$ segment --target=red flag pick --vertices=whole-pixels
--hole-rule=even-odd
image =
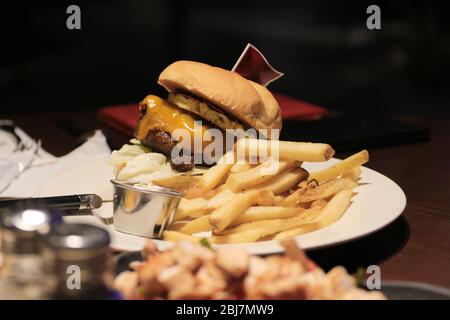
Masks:
[[[249,43],[244,50],[238,60],[234,66],[232,70],[247,79],[253,81],[262,85],[266,86],[277,79],[284,75],[272,67],[264,56],[256,47]]]

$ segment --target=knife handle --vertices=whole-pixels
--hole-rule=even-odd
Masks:
[[[61,210],[65,211],[72,210],[83,210],[96,209],[101,207],[102,203],[102,199],[98,195],[94,194],[83,194],[79,195],[73,195],[49,197],[35,198],[29,198],[9,200],[0,200],[0,209],[9,208],[52,208]]]

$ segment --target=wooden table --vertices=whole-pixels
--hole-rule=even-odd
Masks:
[[[450,287],[450,145],[450,119],[412,119],[404,120],[414,124],[429,127],[431,138],[429,142],[387,147],[370,150],[371,159],[368,167],[379,171],[398,183],[406,193],[408,202],[404,215],[384,229],[362,239],[330,248],[311,251],[309,255],[326,269],[341,263],[351,271],[355,271],[359,267],[375,264],[381,265],[382,280],[407,280],[427,282]],[[32,137],[41,139],[45,149],[58,156],[68,153],[80,143],[79,135],[97,128],[103,129],[112,148],[118,147],[127,141],[126,137],[98,123],[95,118],[95,111],[78,111],[46,114],[35,114],[10,116],[16,123],[27,131]],[[347,154],[338,154],[337,157],[343,157]]]

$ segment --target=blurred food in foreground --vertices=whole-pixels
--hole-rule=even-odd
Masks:
[[[142,251],[143,261],[132,262],[130,266],[133,271],[125,271],[118,275],[115,281],[116,289],[120,291],[125,299],[254,299],[349,300],[356,299],[373,300],[386,299],[380,291],[367,291],[356,286],[356,280],[342,267],[338,266],[326,273],[305,256],[304,252],[297,247],[294,241],[289,240],[281,242],[287,251],[283,256],[260,257],[249,255],[245,250],[234,247],[221,247],[216,252],[205,246],[195,245],[188,242],[181,242],[171,249],[163,252],[158,251],[152,241],[148,242]]]

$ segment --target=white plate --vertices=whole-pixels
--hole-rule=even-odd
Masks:
[[[303,249],[312,249],[334,245],[362,237],[382,228],[397,218],[404,210],[406,203],[405,194],[397,184],[382,174],[368,168],[362,168],[361,183],[355,190],[357,194],[353,199],[352,204],[342,218],[335,223],[322,229],[295,238]],[[57,174],[48,180],[39,188],[34,196],[48,196],[83,193],[97,193],[104,199],[112,199],[113,188],[109,181],[112,177],[112,168],[107,163],[108,158],[100,158],[64,171]],[[98,217],[92,216],[74,216],[65,218],[67,221],[94,224],[109,230],[112,238],[111,247],[116,250],[125,251],[131,251],[140,250],[147,239],[115,231],[112,225],[104,225]],[[238,244],[255,254],[269,254],[279,252],[283,250],[275,240],[248,244]],[[310,171],[316,171],[341,161],[337,159],[332,159],[324,163],[305,163],[304,167]],[[106,203],[95,213],[105,218],[112,215],[112,202]],[[171,243],[164,241],[156,240],[158,246],[162,249],[169,247]]]

